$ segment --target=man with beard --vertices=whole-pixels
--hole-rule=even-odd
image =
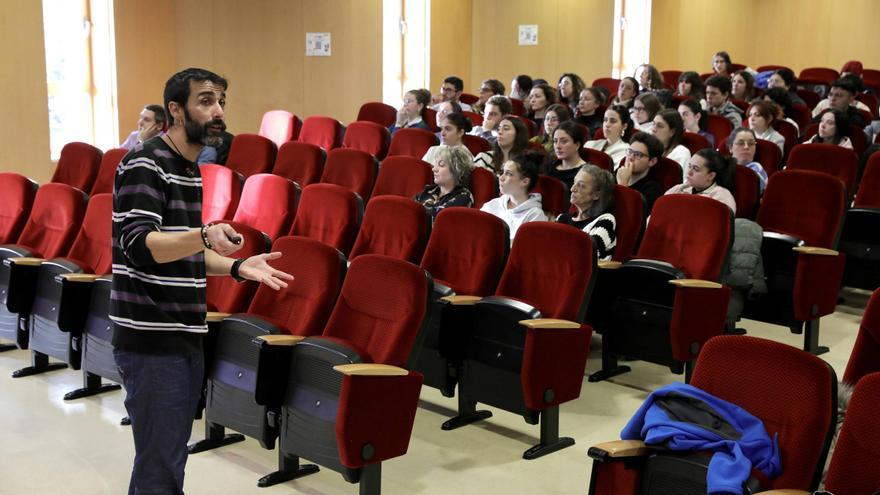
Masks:
[[[200,394],[204,370],[202,340],[206,331],[206,275],[230,275],[237,280],[256,280],[278,290],[294,277],[272,268],[266,261],[280,257],[278,252],[234,260],[227,256],[241,248],[241,236],[228,224],[201,224],[202,183],[195,160],[204,146],[217,145],[224,127],[226,80],[208,70],[189,68],[174,75],[167,81],[164,92],[165,112],[171,125],[164,136],[138,144],[118,166],[114,192],[113,231],[113,276],[110,313],[114,326],[114,356],[126,390],[125,404],[131,423],[135,446],[135,456],[128,494],[182,494],[188,441]]]

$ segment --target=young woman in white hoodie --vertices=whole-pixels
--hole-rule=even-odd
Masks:
[[[547,220],[542,208],[541,194],[529,192],[537,185],[539,165],[534,157],[519,155],[511,158],[504,162],[499,181],[500,197],[490,200],[483,205],[481,210],[488,212],[504,220],[509,226],[511,244],[519,227],[526,222]]]

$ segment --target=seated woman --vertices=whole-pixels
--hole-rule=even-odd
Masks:
[[[800,128],[796,121],[791,118],[793,104],[788,92],[783,88],[770,88],[764,92],[763,100],[775,103],[779,108],[779,112],[776,117],[778,119],[783,119],[793,125],[798,132],[800,132]]]
[[[543,221],[547,220],[542,208],[541,195],[537,193],[531,193],[537,183],[538,177],[538,163],[533,156],[520,155],[511,158],[504,162],[502,172],[499,178],[499,189],[502,195],[487,202],[482,206],[481,210],[492,214],[504,220],[509,227],[510,239],[512,244],[518,229],[522,224],[533,221]]]
[[[686,97],[694,100],[700,103],[701,107],[705,110],[708,104],[705,99],[705,88],[704,83],[697,72],[691,71],[685,71],[679,77],[676,95]]]
[[[630,113],[632,117],[635,130],[646,132],[651,132],[654,118],[658,112],[662,109],[662,105],[656,95],[650,92],[643,92],[638,95],[630,109]]]
[[[606,98],[603,92],[594,87],[586,87],[580,94],[575,120],[579,123],[586,126],[590,133],[588,137],[592,136],[594,132],[602,126],[603,116],[598,110],[601,106],[605,104]]]
[[[732,64],[730,56],[726,51],[719,51],[714,54],[712,60],[712,67],[714,74],[729,78],[732,76]]]
[[[779,111],[779,107],[771,101],[757,100],[751,105],[747,114],[750,128],[754,131],[756,138],[771,141],[779,147],[781,153],[785,153],[785,138],[777,131],[771,125]]]
[[[533,86],[529,96],[529,111],[526,117],[534,121],[537,125],[539,129],[543,129],[543,120],[547,110],[552,104],[557,103],[557,98],[556,91],[545,83]]]
[[[553,134],[558,125],[564,122],[571,120],[571,115],[567,105],[557,103],[549,106],[546,111],[543,122],[544,129],[542,134],[531,138],[529,142],[540,144],[548,155],[553,151]]]
[[[581,77],[573,73],[564,73],[559,79],[557,87],[558,87],[559,103],[567,105],[569,110],[572,114],[577,111],[579,97],[581,92],[586,86]]]
[[[571,189],[578,171],[585,163],[579,155],[579,150],[583,146],[584,140],[581,127],[572,120],[561,124],[556,128],[553,137],[553,149],[555,160],[550,161],[546,169],[546,174],[563,182],[567,188]]]
[[[852,141],[848,138],[850,127],[848,115],[842,111],[838,110],[829,110],[822,115],[819,124],[817,133],[807,143],[817,143],[832,144],[849,149],[853,149]]]
[[[634,73],[634,78],[639,82],[640,92],[665,90],[665,87],[662,76],[655,66],[648,64],[643,64],[638,66]]]
[[[639,93],[639,83],[634,77],[625,77],[620,81],[616,97],[612,101],[612,105],[622,105],[627,108],[631,108],[635,98]]]
[[[464,146],[462,141],[463,135],[471,130],[472,124],[462,113],[452,113],[447,115],[445,119],[439,123],[441,144],[429,148],[423,157],[422,160],[433,165],[437,163],[440,151],[445,148],[457,147],[462,148],[469,157],[469,163],[473,163],[473,156],[469,150]]]
[[[762,165],[754,160],[757,148],[757,139],[756,134],[753,129],[738,127],[729,135],[727,143],[732,155],[738,166],[744,166],[752,170],[758,175],[759,181],[759,192],[763,193],[765,187],[768,180],[768,175]]]
[[[451,100],[438,103],[434,108],[435,110],[435,124],[439,129],[442,125],[442,121],[449,115],[453,113],[462,113],[462,106],[457,102]],[[440,137],[438,132],[437,136]]]
[[[734,166],[729,159],[723,156],[715,150],[703,149],[691,157],[684,183],[672,187],[664,194],[697,194],[709,197],[725,204],[735,215],[736,211],[735,199],[729,189],[733,181]]]
[[[598,260],[610,260],[613,255],[616,244],[616,221],[612,211],[613,194],[615,185],[614,178],[611,173],[592,164],[586,164],[579,168],[571,188],[570,202],[577,210],[576,214],[563,213],[557,217],[557,222],[573,226],[586,232],[591,236],[593,243],[597,250]]]
[[[626,140],[632,126],[632,121],[627,108],[621,105],[615,105],[605,111],[603,123],[603,132],[606,138],[595,140],[590,140],[585,143],[584,147],[595,149],[603,152],[609,155],[614,162],[615,167],[619,166],[625,155],[628,147]]]
[[[755,96],[754,77],[751,73],[745,70],[740,70],[735,72],[731,80],[732,82],[732,87],[731,98],[742,100],[748,102],[752,100]]]
[[[681,144],[682,139],[684,132],[683,120],[678,111],[671,109],[667,109],[658,113],[654,119],[654,123],[651,133],[660,140],[664,147],[664,151],[663,155],[679,164],[684,171],[691,157],[691,153],[689,149]]]
[[[456,206],[469,207],[473,206],[473,197],[467,186],[472,168],[471,154],[462,146],[455,147],[444,147],[439,151],[436,163],[432,165],[433,179],[434,183],[429,185],[420,193],[415,196],[414,200],[424,205],[434,219],[443,208]]]
[[[707,139],[711,147],[715,147],[715,136],[706,129],[708,117],[706,112],[696,100],[690,98],[681,102],[678,108],[678,112],[682,119],[685,132],[695,133]]]
[[[398,110],[396,122],[389,129],[392,134],[399,129],[406,128],[412,128],[429,129],[430,127],[425,120],[425,110],[430,103],[431,97],[431,93],[426,89],[418,89],[409,91],[404,95],[403,106]]]
[[[474,165],[487,169],[498,175],[502,174],[502,165],[513,157],[520,156],[526,152],[528,145],[528,132],[524,123],[514,116],[507,116],[498,123],[497,138],[491,151],[479,153],[474,159]]]
[[[524,102],[527,99],[533,85],[533,81],[531,77],[524,74],[522,74],[515,77],[511,82],[511,89],[508,97],[520,100]]]

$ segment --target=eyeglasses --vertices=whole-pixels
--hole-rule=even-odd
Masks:
[[[628,156],[629,156],[633,158],[639,159],[648,157],[648,155],[637,150],[635,150],[631,148],[630,148],[626,150],[627,157]]]
[[[416,100],[408,99],[404,99],[403,102],[405,105],[414,104],[416,103]]]
[[[647,109],[644,107],[634,107],[636,106],[632,107],[630,111],[633,113],[636,113],[647,112]]]
[[[737,140],[732,143],[736,146],[743,147],[755,147],[757,143],[755,140]]]

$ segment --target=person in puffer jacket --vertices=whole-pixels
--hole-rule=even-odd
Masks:
[[[728,271],[723,278],[723,283],[731,287],[731,299],[728,309],[727,328],[732,330],[742,314],[745,300],[755,297],[768,291],[764,278],[763,264],[761,254],[761,246],[763,235],[763,228],[755,222],[744,218],[736,218],[734,224],[734,239],[731,251]]]

